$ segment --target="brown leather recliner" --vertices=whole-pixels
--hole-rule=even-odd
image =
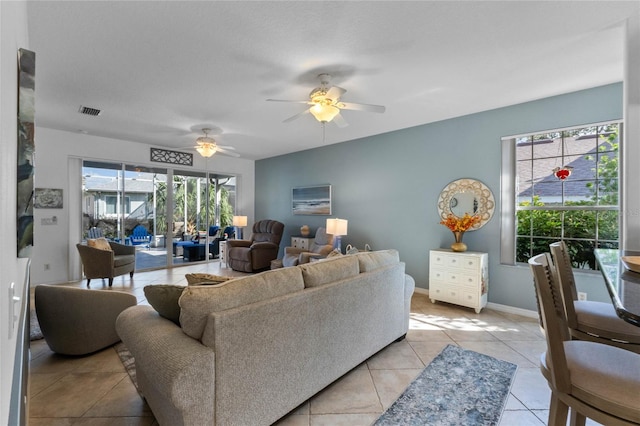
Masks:
[[[254,223],[250,240],[227,240],[227,256],[229,266],[234,270],[244,272],[253,272],[268,269],[272,260],[276,259],[278,255],[280,242],[283,234],[284,224],[274,220],[262,220]]]

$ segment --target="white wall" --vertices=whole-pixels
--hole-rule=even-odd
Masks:
[[[8,424],[9,408],[15,349],[15,335],[9,336],[13,323],[8,316],[10,301],[8,287],[13,280],[18,286],[18,290],[22,289],[21,274],[18,267],[16,236],[16,199],[17,165],[17,52],[19,48],[28,48],[26,2],[0,2],[0,93],[2,94],[0,102],[0,180],[2,187],[0,194],[0,241],[4,241],[0,265],[0,424]]]
[[[62,131],[40,127],[36,127],[36,149],[35,184],[37,188],[63,188],[63,209],[34,209],[34,246],[31,270],[33,284],[64,282],[77,278],[77,252],[74,245],[79,242],[81,224],[79,220],[81,209],[79,191],[81,178],[79,168],[67,167],[78,158],[95,160],[123,162],[134,165],[161,167],[174,167],[169,164],[150,162],[150,145]],[[246,216],[251,224],[254,217],[254,161],[238,158],[215,156],[207,160],[195,153],[193,167],[180,166],[180,169],[207,170],[237,175],[238,189],[237,211]],[[57,217],[57,225],[42,225],[42,219]],[[51,265],[49,270],[44,269],[45,264]]]

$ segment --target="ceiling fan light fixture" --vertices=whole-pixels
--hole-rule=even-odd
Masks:
[[[339,108],[332,105],[328,105],[321,103],[317,103],[309,109],[311,113],[318,121],[323,122],[329,122],[333,120],[340,112]]]
[[[206,142],[200,142],[198,139],[198,145],[196,149],[203,157],[208,158],[212,156],[216,153],[217,149],[217,147],[215,144]]]
[[[201,136],[196,139],[196,143],[201,144],[215,144],[215,140],[214,139],[207,136]]]

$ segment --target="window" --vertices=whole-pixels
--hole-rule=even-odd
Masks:
[[[114,215],[118,214],[118,196],[112,195],[105,195],[106,214]],[[125,214],[129,214],[131,212],[130,205],[131,205],[129,197],[124,197],[124,204]]]
[[[526,262],[530,257],[549,250],[549,244],[563,239],[568,245],[574,268],[596,269],[593,252],[594,248],[618,248],[619,225],[618,172],[619,122],[596,125],[520,136],[503,139],[503,209],[512,209],[503,213],[503,230],[502,263]]]

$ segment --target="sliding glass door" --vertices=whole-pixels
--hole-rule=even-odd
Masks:
[[[166,197],[167,170],[163,169],[110,163],[85,161],[83,165],[83,215],[82,232],[83,238],[92,238],[102,236],[116,242],[139,245],[136,255],[137,269],[148,269],[167,266],[165,242],[165,235],[167,227],[166,214],[166,201],[163,206],[163,201]],[[135,228],[137,233],[145,233],[149,235],[148,240],[137,241],[131,239]]]
[[[197,171],[171,170],[124,164],[89,161],[83,161],[82,234],[84,239],[102,236],[117,242],[136,245],[136,269],[154,269],[187,262],[207,261],[217,258],[215,239],[222,234],[221,229],[232,224],[236,194],[236,178],[232,176]],[[148,239],[131,238],[135,234],[147,235]]]

